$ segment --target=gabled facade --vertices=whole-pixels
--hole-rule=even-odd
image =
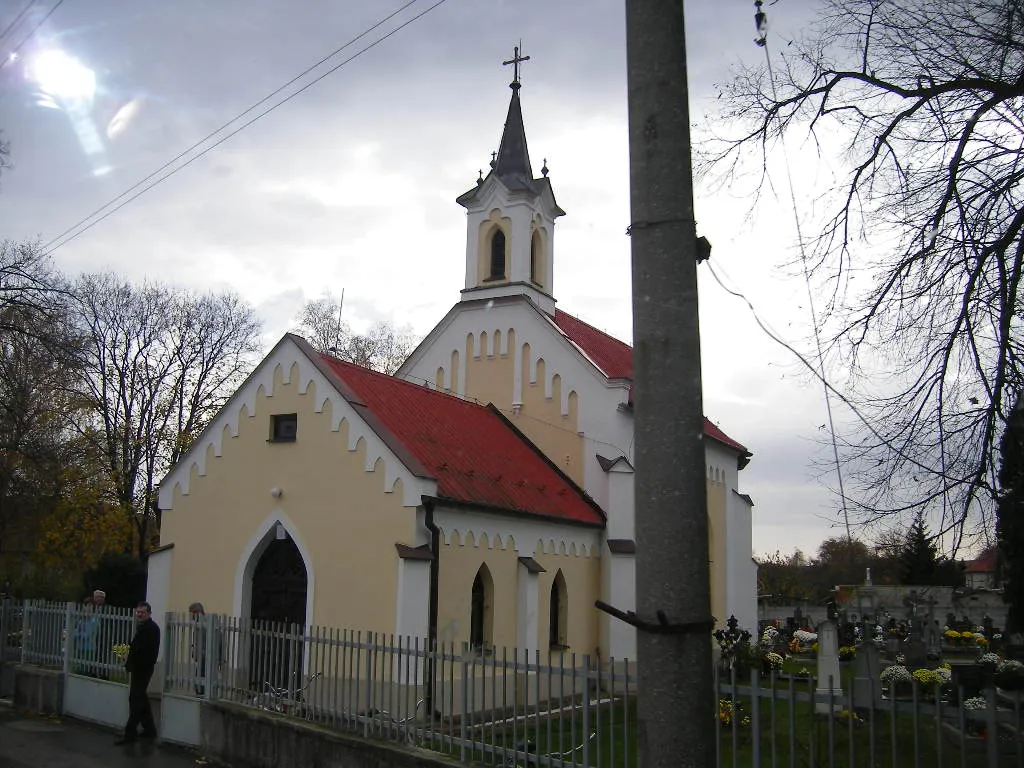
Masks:
[[[151,556],[150,599],[157,614],[201,600],[208,610],[252,618],[361,629],[455,642],[540,649],[554,635],[563,646],[593,651],[597,646],[597,619],[576,607],[598,599],[601,532],[606,522],[600,507],[553,465],[496,410],[317,354],[304,340],[289,334],[278,344],[161,484],[162,548]],[[551,620],[552,594],[560,613]]]
[[[499,150],[486,177],[457,199],[467,211],[465,282],[461,297],[392,378],[320,355],[300,338],[288,334],[263,361],[159,486],[163,545],[150,559],[150,598],[156,616],[201,600],[209,612],[407,635],[445,642],[573,651],[635,659],[635,631],[595,610],[597,598],[625,610],[635,606],[632,348],[554,306],[555,221],[561,215],[546,168],[534,179],[523,126],[519,82],[515,82]],[[704,421],[713,613],[721,624],[733,613],[744,627],[756,627],[756,571],[751,556],[751,500],[738,491],[738,474],[751,454],[714,424]]]
[[[635,602],[633,469],[632,347],[554,306],[555,221],[561,214],[546,167],[539,178],[533,177],[523,123],[519,83],[515,81],[499,149],[489,173],[456,200],[467,209],[466,282],[460,299],[395,375],[498,408],[554,462],[600,504],[609,519],[602,545],[602,595],[613,605],[629,610]],[[720,623],[735,614],[743,627],[756,627],[756,566],[752,559],[752,501],[739,491],[738,474],[751,456],[744,446],[705,419],[706,464],[712,586],[712,611]],[[616,656],[633,655],[636,646],[632,629],[602,615],[601,647]]]

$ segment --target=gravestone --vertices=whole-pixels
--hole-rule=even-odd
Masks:
[[[902,652],[905,658],[905,665],[909,671],[913,671],[916,669],[928,666],[928,651],[926,645],[921,636],[915,628],[903,643]]]
[[[817,713],[828,714],[834,708],[837,712],[841,707],[842,692],[838,651],[838,632],[835,622],[831,620],[827,620],[818,625],[817,682],[816,697],[823,699],[815,702],[815,709]],[[835,696],[835,704],[830,708],[827,698],[831,694]]]
[[[853,690],[854,706],[858,709],[870,709],[874,700],[880,695],[881,686],[880,681],[880,667],[878,650],[871,642],[865,642],[858,648],[854,666]]]
[[[937,661],[941,659],[941,644],[942,634],[937,620],[933,620],[926,625],[924,639],[927,658],[931,661]]]
[[[886,656],[888,660],[895,661],[896,657],[900,651],[900,641],[897,637],[891,636],[886,636]]]
[[[974,697],[982,694],[985,687],[989,685],[989,674],[978,664],[959,664],[953,666],[951,672],[951,686],[954,698],[960,695],[960,688],[964,699]]]

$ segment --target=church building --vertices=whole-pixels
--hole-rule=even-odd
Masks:
[[[322,354],[291,333],[277,344],[160,484],[161,546],[150,558],[149,595],[157,616],[201,599],[209,612],[306,624],[377,631],[487,647],[573,651],[619,658],[635,656],[635,630],[593,607],[598,598],[626,611],[635,606],[632,369],[632,348],[555,306],[555,220],[562,216],[546,166],[535,178],[527,146],[517,75],[498,152],[487,174],[456,200],[467,212],[465,283],[460,298],[392,378]],[[738,475],[752,454],[706,419],[705,444],[713,614],[720,625],[733,614],[743,627],[756,629],[756,567],[752,559],[752,500],[739,491]]]

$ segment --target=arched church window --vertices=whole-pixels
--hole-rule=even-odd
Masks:
[[[473,582],[471,596],[470,639],[470,646],[474,649],[481,651],[490,647],[492,643],[493,611],[493,584],[487,565],[481,565]]]
[[[543,285],[542,274],[543,254],[541,237],[539,231],[535,230],[532,237],[531,244],[531,281],[538,285]]]
[[[549,607],[549,645],[551,649],[563,649],[567,647],[567,615],[568,601],[565,580],[560,568],[556,574],[551,589]]]
[[[490,279],[501,279],[505,278],[506,263],[505,255],[506,249],[506,238],[504,232],[499,228],[494,231],[491,241]]]

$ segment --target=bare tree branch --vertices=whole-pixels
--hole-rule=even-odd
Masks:
[[[821,325],[831,363],[844,366],[852,383],[848,398],[869,423],[844,440],[842,469],[851,492],[846,502],[869,522],[927,513],[940,520],[939,533],[989,532],[996,491],[994,455],[1009,409],[1024,382],[1020,285],[1024,222],[1024,5],[1020,0],[955,0],[939,4],[926,0],[824,0],[825,15],[807,37],[761,67],[740,71],[722,92],[722,124],[737,128],[735,136],[719,136],[703,149],[703,171],[723,183],[736,184],[753,164],[757,187],[768,182],[769,155],[796,133],[810,137],[821,151],[843,157],[845,172],[824,199],[832,207],[811,243],[806,263],[813,279],[833,290]],[[853,272],[871,277],[871,287],[851,289]]]

